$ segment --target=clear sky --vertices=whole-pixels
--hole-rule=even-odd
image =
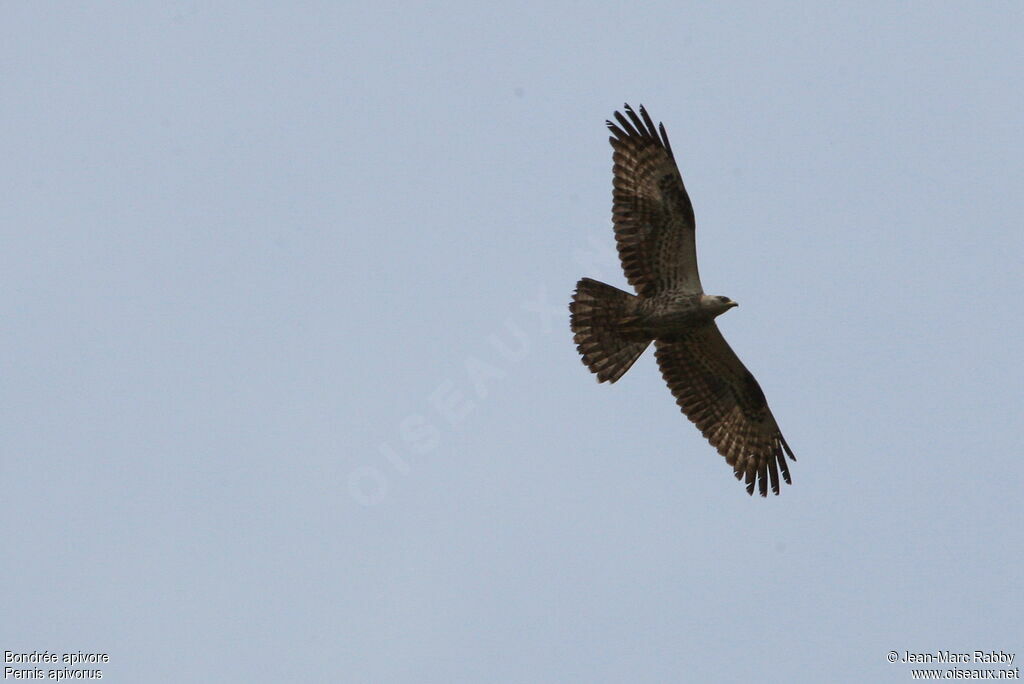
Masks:
[[[0,431],[2,498],[0,651],[108,652],[104,682],[910,681],[910,665],[885,661],[887,652],[1002,650],[1024,660],[1022,445],[1024,300],[1023,15],[1020,3],[318,3],[4,3],[0,25]],[[674,404],[649,351],[616,386],[598,385],[580,362],[568,328],[567,300],[582,275],[624,287],[611,232],[611,153],[603,121],[627,100],[666,124],[696,211],[703,286],[742,303],[719,320],[725,336],[759,380],[798,460],[780,497],[752,498]]]

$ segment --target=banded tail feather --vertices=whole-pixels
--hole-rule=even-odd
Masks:
[[[638,300],[636,296],[601,282],[584,277],[577,284],[570,307],[571,315],[571,327],[576,345],[584,364],[596,375],[599,382],[615,382],[628,370],[651,342],[635,325],[637,319],[636,312]]]

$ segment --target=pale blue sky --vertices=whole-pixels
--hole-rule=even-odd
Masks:
[[[885,662],[886,652],[995,649],[1024,655],[1021,309],[1024,14],[1019,3],[569,3],[481,4],[277,3],[6,3],[0,13],[0,184],[0,436],[3,503],[0,650],[108,651],[104,682],[910,681],[910,666]],[[600,387],[577,359],[565,309],[575,281],[584,274],[624,287],[610,232],[611,154],[603,121],[628,100],[665,122],[696,210],[703,285],[742,304],[719,321],[725,335],[760,381],[798,459],[781,497],[751,498],[674,404],[648,351],[618,385]]]

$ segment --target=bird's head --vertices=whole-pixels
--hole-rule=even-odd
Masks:
[[[700,304],[702,309],[710,314],[714,317],[720,315],[731,308],[738,306],[738,303],[725,296],[702,295]]]

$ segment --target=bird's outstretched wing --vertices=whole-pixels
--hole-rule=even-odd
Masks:
[[[614,164],[613,219],[618,252],[627,280],[641,296],[650,296],[660,291],[673,290],[696,294],[702,292],[696,259],[694,213],[671,149],[664,126],[656,127],[645,109],[641,106],[638,115],[628,104],[624,106],[626,116],[617,111],[614,115],[617,123],[605,122],[613,134],[609,140],[614,150],[613,159]]]
[[[656,340],[656,358],[663,376],[682,410],[733,468],[737,479],[744,479],[748,493],[753,494],[756,483],[762,496],[766,496],[769,483],[774,494],[779,494],[779,470],[787,485],[792,483],[785,455],[795,459],[768,406],[761,388],[730,347],[714,323],[709,323],[670,341]]]

